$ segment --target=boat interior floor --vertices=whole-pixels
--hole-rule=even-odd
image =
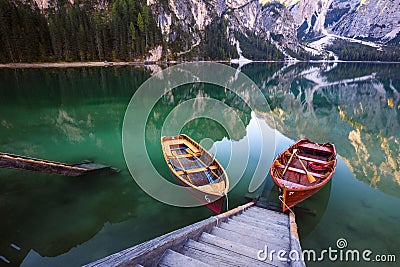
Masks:
[[[168,162],[177,173],[179,175],[184,178],[189,182],[196,186],[201,186],[215,183],[216,181],[222,173],[217,166],[213,165],[213,159],[207,155],[202,153],[198,150],[194,152],[195,149],[191,148],[184,143],[182,144],[174,144],[169,147],[173,155],[169,157]]]

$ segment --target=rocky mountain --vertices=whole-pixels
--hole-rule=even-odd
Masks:
[[[1,27],[0,31],[6,35],[0,42],[4,55],[0,54],[0,61],[24,61],[29,47],[24,47],[22,56],[18,46],[25,46],[23,38],[39,39],[36,54],[31,60],[131,60],[135,59],[155,61],[160,60],[218,60],[243,57],[253,60],[326,59],[361,60],[400,61],[400,0],[245,0],[48,0],[6,0],[20,10],[27,19],[14,20],[22,14],[10,15],[19,12],[8,5],[3,5],[4,14],[0,12]],[[48,29],[35,27],[33,20],[40,20]],[[42,18],[34,9],[42,9]],[[63,33],[61,27],[68,27],[67,33]],[[26,8],[36,2],[37,7]],[[19,43],[15,48],[13,43],[16,39]],[[48,34],[52,39],[48,41]]]
[[[307,40],[329,34],[329,33],[344,37],[361,39],[365,39],[382,43],[386,43],[397,37],[400,31],[400,14],[399,10],[400,4],[399,0],[384,1],[382,0],[320,0],[316,1],[304,0],[282,0],[280,1],[289,10],[292,15],[296,25],[300,39]],[[264,0],[263,3],[276,2]]]
[[[273,45],[275,50],[289,58],[291,54],[297,54],[301,48],[297,39],[297,35],[293,18],[289,11],[280,3],[273,3],[263,4],[256,0],[233,0],[229,1],[221,0],[173,0],[169,1],[155,0],[148,0],[147,3],[150,7],[162,31],[166,41],[171,44],[175,43],[173,51],[179,57],[187,54],[208,41],[207,38],[224,38],[228,41],[226,45],[234,47],[240,47],[241,40],[251,45],[255,42]],[[212,30],[215,36],[207,34],[208,29],[212,28],[211,24],[218,25],[218,29],[221,35],[217,35],[215,26]],[[254,59],[263,59],[262,56],[247,54],[247,57]],[[258,50],[266,50],[262,47],[257,47]]]
[[[395,53],[394,59],[398,60],[397,50],[388,52],[386,46],[400,45],[400,0],[387,1],[377,0],[265,0],[175,0],[168,1],[149,0],[148,3],[151,7],[168,41],[172,41],[179,37],[177,28],[188,34],[189,38],[185,38],[187,43],[181,48],[182,52],[178,52],[179,55],[188,51],[201,44],[202,32],[208,24],[219,23],[222,17],[227,22],[224,27],[229,44],[235,47],[239,41],[237,32],[243,35],[248,39],[254,38],[257,42],[266,42],[271,44],[287,58],[309,59],[313,58],[342,58],[346,57],[347,50],[357,49],[363,51],[358,57],[371,60],[390,60],[392,56],[384,56],[390,53]],[[253,58],[244,51],[243,56]],[[342,47],[348,48],[344,52]]]

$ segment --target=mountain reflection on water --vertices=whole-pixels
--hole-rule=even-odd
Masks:
[[[0,70],[1,85],[8,89],[0,91],[0,151],[73,163],[88,159],[117,167],[122,171],[113,177],[90,177],[78,179],[0,169],[0,213],[5,215],[0,222],[0,255],[6,255],[11,261],[11,266],[77,266],[210,216],[209,211],[202,207],[186,209],[169,206],[158,202],[145,194],[133,180],[127,170],[121,147],[121,130],[125,110],[133,93],[150,76],[148,71],[132,67],[120,68],[43,69],[37,70]],[[308,246],[324,246],[324,239],[331,241],[346,232],[359,247],[367,244],[362,228],[374,230],[383,218],[386,226],[379,229],[379,234],[370,237],[376,246],[391,252],[399,243],[395,240],[399,216],[393,211],[398,199],[386,195],[400,197],[400,175],[399,166],[400,112],[399,107],[400,69],[397,64],[375,64],[355,63],[323,64],[298,63],[290,66],[279,63],[257,63],[244,66],[240,70],[255,81],[269,102],[271,111],[267,113],[252,112],[246,103],[229,90],[208,84],[190,84],[171,91],[158,101],[150,114],[146,129],[147,151],[154,165],[165,178],[171,179],[160,149],[161,126],[167,117],[180,118],[173,110],[176,106],[188,100],[194,99],[190,112],[201,114],[210,107],[204,103],[204,98],[214,98],[233,108],[236,114],[227,112],[222,115],[228,127],[224,128],[218,123],[207,118],[192,120],[182,125],[182,132],[189,134],[198,141],[208,138],[214,141],[211,151],[216,149],[218,158],[225,167],[229,160],[229,149],[239,151],[250,141],[249,163],[239,183],[229,194],[230,207],[244,203],[250,177],[258,163],[260,152],[258,135],[254,134],[258,120],[263,120],[267,126],[278,129],[277,152],[284,150],[290,143],[302,137],[307,137],[316,142],[334,142],[342,160],[331,184],[305,203],[318,211],[317,217],[299,217],[299,230],[311,235],[301,240]],[[352,181],[350,171],[360,181],[366,184],[369,191]],[[348,215],[341,224],[331,220],[344,213]],[[22,247],[19,253],[9,247],[11,243]],[[345,191],[350,183],[359,194]],[[319,229],[317,225],[330,226],[331,232]],[[266,188],[272,188],[272,182],[267,175]],[[380,198],[369,201],[362,198],[360,194],[373,198]],[[374,219],[366,216],[372,209],[375,213]],[[270,161],[263,164],[267,172]],[[229,139],[227,130],[235,133]],[[353,214],[353,208],[364,214]],[[350,208],[338,211],[342,207]]]
[[[334,142],[338,152],[357,179],[385,193],[398,197],[400,196],[400,145],[400,66],[396,64],[364,64],[356,63],[306,64],[301,63],[283,68],[272,75],[260,75],[263,71],[262,66],[253,65],[244,67],[243,72],[249,75],[262,89],[269,100],[271,109],[275,120],[277,130],[291,139],[296,140],[303,137],[307,137],[317,142]]]

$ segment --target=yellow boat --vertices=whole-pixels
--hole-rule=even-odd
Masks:
[[[173,176],[180,185],[195,189],[190,191],[194,197],[216,214],[221,214],[223,203],[229,189],[229,182],[228,177],[224,169],[218,161],[205,149],[196,142],[186,135],[182,134],[177,136],[165,136],[161,138],[162,149],[165,160]]]

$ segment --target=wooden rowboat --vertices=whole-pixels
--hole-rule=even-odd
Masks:
[[[186,135],[182,134],[178,136],[166,136],[161,138],[162,149],[165,160],[172,174],[178,183],[183,186],[189,187],[196,190],[190,190],[194,197],[216,214],[221,214],[223,203],[229,189],[229,181],[226,172],[217,160],[206,150],[193,140]]]
[[[274,182],[280,189],[280,198],[282,202],[282,211],[284,212],[317,192],[326,184],[331,180],[336,168],[337,161],[335,145],[331,143],[321,144],[314,143],[307,139],[301,139],[279,155],[273,162],[270,168],[270,173]]]

